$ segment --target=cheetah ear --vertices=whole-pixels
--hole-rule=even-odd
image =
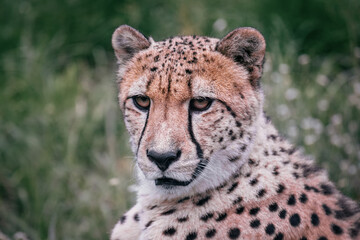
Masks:
[[[218,42],[216,46],[216,50],[228,57],[232,59],[237,63],[247,68],[248,72],[249,72],[251,84],[255,87],[258,88],[260,84],[259,80],[262,74],[264,60],[265,54],[265,46],[266,48],[265,40],[261,33],[253,28],[245,27],[236,29],[231,32]]]
[[[127,25],[120,25],[115,31],[112,36],[112,46],[115,51],[115,54],[118,60],[119,64],[124,64],[134,56],[135,54],[144,49],[147,49],[151,44],[149,40],[142,34],[138,31],[131,27]]]

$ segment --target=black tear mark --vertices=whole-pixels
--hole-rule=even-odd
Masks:
[[[147,111],[147,113],[145,123],[139,139],[138,144],[137,150],[136,153],[136,157],[138,156],[138,152],[140,147],[141,141],[143,137],[144,133],[146,129],[147,124],[149,115],[149,111]]]

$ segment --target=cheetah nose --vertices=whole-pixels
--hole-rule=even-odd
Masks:
[[[176,161],[180,158],[181,152],[180,150],[176,151],[161,153],[151,150],[149,151],[147,151],[147,156],[151,162],[155,163],[157,166],[161,171],[165,171],[172,163]]]

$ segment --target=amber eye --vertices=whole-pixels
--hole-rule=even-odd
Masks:
[[[192,99],[190,102],[190,109],[194,111],[204,111],[208,109],[210,107],[213,100],[208,98],[195,98],[197,99]]]
[[[139,95],[138,96],[134,96],[133,99],[134,105],[141,110],[148,110],[150,105],[150,100],[147,96],[143,96]]]

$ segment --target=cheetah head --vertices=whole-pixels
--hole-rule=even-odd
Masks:
[[[173,197],[185,194],[197,193],[219,186],[239,170],[247,159],[257,128],[257,121],[262,110],[262,94],[259,81],[261,77],[265,51],[265,40],[259,32],[252,28],[239,28],[231,32],[222,39],[194,36],[176,37],[157,42],[126,25],[121,25],[113,34],[112,43],[119,65],[118,78],[119,102],[130,137],[131,146],[135,156],[137,172],[141,187],[140,191],[161,197]]]

